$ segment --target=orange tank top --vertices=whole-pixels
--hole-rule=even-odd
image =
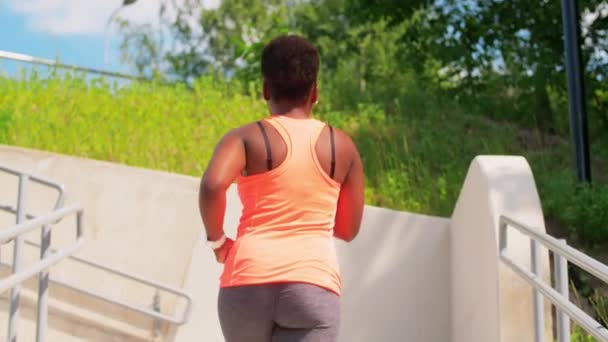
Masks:
[[[235,242],[226,260],[220,282],[221,287],[288,282],[300,282],[313,284],[341,294],[341,282],[333,235],[334,222],[340,188],[340,184],[331,179],[322,168],[316,156],[316,142],[325,124],[315,119],[295,119],[277,115],[265,120],[279,132],[287,145],[287,153],[284,161],[276,168],[266,172],[249,176],[242,176],[237,179],[238,192],[243,205],[243,209]]]

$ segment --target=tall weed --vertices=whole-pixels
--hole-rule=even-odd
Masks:
[[[39,79],[33,74],[29,78],[18,80],[3,79],[0,83],[0,118],[10,117],[10,129],[3,142],[16,145],[158,169],[196,175],[202,172],[216,142],[227,129],[263,116],[266,111],[261,101],[251,97],[232,93],[226,87],[212,79],[202,79],[195,83],[192,91],[181,85],[171,86],[137,83],[119,87],[102,79],[87,82],[82,78],[67,76]]]
[[[374,101],[374,92],[346,104],[333,98],[340,83],[333,83],[326,77],[321,86],[320,104],[315,112],[319,117],[348,132],[359,147],[365,167],[367,203],[395,209],[442,216],[450,216],[470,162],[475,156],[483,154],[514,154],[527,156],[537,177],[545,211],[569,224],[585,243],[604,243],[608,235],[608,200],[606,188],[600,186],[578,192],[569,180],[571,171],[569,147],[562,143],[548,149],[530,148],[539,138],[529,134],[523,139],[517,126],[488,120],[480,116],[472,115],[454,100],[423,89],[411,73],[405,71],[396,77],[409,86],[404,88],[392,87],[390,113],[384,100]],[[188,88],[180,84],[170,86],[153,83],[120,84],[102,79],[85,78],[80,75],[51,73],[49,78],[33,72],[16,79],[0,77],[0,142],[10,144],[198,176],[202,173],[215,145],[221,136],[230,129],[265,116],[267,110],[254,84],[247,86],[215,76],[201,77]]]

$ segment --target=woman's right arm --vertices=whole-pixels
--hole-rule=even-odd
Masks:
[[[348,138],[350,144],[351,154],[353,158],[350,164],[349,170],[341,186],[337,207],[334,230],[334,236],[348,242],[352,241],[357,235],[359,231],[364,207],[364,176],[362,163],[357,149],[354,143]]]

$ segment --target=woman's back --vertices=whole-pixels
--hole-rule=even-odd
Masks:
[[[311,283],[340,293],[340,281],[338,265],[332,238],[340,185],[334,178],[338,175],[343,181],[345,174],[343,170],[344,158],[337,158],[336,137],[335,130],[315,119],[298,119],[280,115],[276,115],[262,122],[244,127],[242,131],[248,168],[247,175],[238,178],[238,189],[243,205],[243,209],[236,242],[226,260],[221,282],[223,286],[231,286],[292,281]]]

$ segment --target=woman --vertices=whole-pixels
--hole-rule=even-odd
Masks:
[[[364,178],[361,160],[355,145],[346,134],[311,117],[312,109],[317,100],[318,51],[309,41],[297,36],[282,36],[271,41],[263,50],[261,64],[263,79],[263,94],[271,114],[268,118],[230,131],[219,142],[201,182],[199,205],[209,244],[214,251],[217,261],[225,265],[221,278],[218,308],[222,331],[227,342],[280,342],[284,341],[317,342],[336,342],[339,326],[341,283],[333,236],[351,242],[358,233],[364,204]],[[236,178],[243,210],[235,241],[225,237],[223,227],[226,204],[226,191]]]

